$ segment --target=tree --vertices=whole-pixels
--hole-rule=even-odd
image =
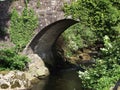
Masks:
[[[86,25],[84,26],[91,28],[89,29],[96,33],[96,35],[98,38],[98,40],[102,40],[100,39],[106,35],[108,35],[111,39],[115,39],[120,33],[120,0],[78,0],[76,1],[75,1],[69,5],[65,4],[64,11],[65,11],[65,15],[67,16],[71,15],[73,19],[78,20],[80,21],[81,25]]]
[[[72,37],[76,38],[75,39],[74,44],[81,42],[78,40],[76,40],[78,35],[74,34],[74,33],[77,27],[77,32],[81,32],[88,31],[86,32],[87,34],[89,30],[90,32],[91,30],[92,34],[88,36],[95,35],[97,41],[102,41],[104,44],[104,48],[101,48],[101,57],[99,57],[95,58],[96,63],[90,68],[84,67],[86,70],[85,72],[79,72],[79,76],[81,79],[84,87],[87,88],[94,90],[109,90],[111,86],[113,86],[118,79],[119,81],[120,73],[120,0],[78,0],[73,2],[69,5],[65,4],[64,9],[66,17],[67,16],[71,15],[73,19],[81,21],[79,22],[81,23],[77,25],[75,29],[75,30],[68,31],[65,35],[69,37],[69,36],[72,31]],[[83,34],[83,33],[77,33],[79,34]],[[86,37],[87,36],[84,34],[85,35],[84,37]],[[89,39],[88,37],[87,39]]]

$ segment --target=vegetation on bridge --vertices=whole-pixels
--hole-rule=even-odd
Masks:
[[[38,19],[33,10],[32,9],[28,9],[27,5],[22,12],[21,14],[19,13],[18,15],[18,11],[15,9],[14,8],[10,15],[11,16],[10,21],[10,25],[9,29],[11,42],[12,42],[16,45],[14,47],[10,48],[8,48],[0,50],[0,62],[1,62],[0,66],[0,70],[6,70],[4,69],[14,70],[12,69],[24,70],[27,62],[29,62],[29,60],[26,56],[20,55],[20,53],[25,47],[34,34],[36,27],[37,29],[38,23]]]
[[[20,16],[17,11],[14,9],[13,10],[11,14],[11,18],[10,31],[10,36],[12,41],[16,46],[19,52],[20,51],[24,48],[25,48],[26,44],[27,44],[34,34],[34,31],[38,25],[38,21],[36,15],[35,15],[33,10],[32,9],[24,8],[24,9],[21,14]]]

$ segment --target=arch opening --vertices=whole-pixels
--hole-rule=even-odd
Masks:
[[[34,53],[39,55],[48,66],[53,67],[55,66],[56,62],[55,58],[56,59],[55,55],[53,55],[54,51],[54,47],[56,42],[59,37],[66,29],[75,24],[79,22],[71,19],[63,19],[58,21],[57,21],[49,25],[44,28],[36,35],[35,36],[28,45],[25,50],[25,53],[28,54]]]

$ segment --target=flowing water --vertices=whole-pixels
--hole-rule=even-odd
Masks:
[[[61,70],[52,74],[46,79],[41,80],[41,81],[32,88],[32,90],[82,90],[81,86],[81,82],[79,78],[76,70],[72,69],[63,69],[65,70]]]

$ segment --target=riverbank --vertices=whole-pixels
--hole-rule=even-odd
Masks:
[[[14,90],[15,88],[15,90],[18,89],[23,89],[32,88],[34,84],[36,84],[40,81],[39,79],[45,78],[49,75],[49,71],[47,67],[45,65],[43,61],[40,57],[35,54],[30,55],[28,57],[32,60],[28,63],[28,67],[26,71],[12,70],[13,71],[6,70],[8,71],[1,71],[0,74],[0,90],[5,89],[9,90],[10,89]]]

